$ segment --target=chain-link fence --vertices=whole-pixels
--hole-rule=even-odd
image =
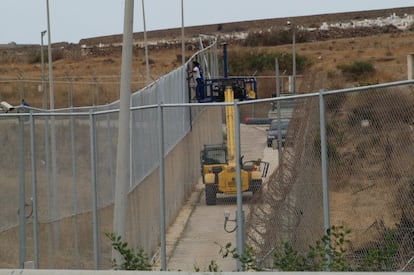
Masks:
[[[286,241],[301,253],[322,236],[330,225],[343,225],[352,231],[347,257],[357,265],[370,249],[384,247],[390,242],[398,244],[398,250],[392,256],[392,270],[413,270],[409,263],[414,253],[412,245],[413,219],[410,211],[412,175],[411,169],[414,109],[411,81],[344,90],[301,94],[233,103],[191,103],[195,88],[186,81],[188,68],[184,66],[159,79],[131,97],[130,147],[131,151],[126,239],[132,247],[141,246],[150,255],[157,254],[161,234],[160,225],[163,219],[170,226],[201,178],[204,184],[198,204],[209,205],[208,213],[216,211],[222,231],[223,211],[228,206],[239,206],[237,185],[241,182],[242,199],[246,212],[246,234],[241,241],[252,247],[263,267],[272,268],[272,256]],[[118,132],[118,102],[86,108],[72,108],[49,111],[19,106],[17,112],[1,113],[1,183],[0,266],[5,267],[21,267],[25,261],[33,260],[39,268],[102,269],[111,267],[111,244],[105,233],[112,233]],[[216,48],[214,44],[189,60],[198,59],[213,78],[218,75]],[[276,135],[269,128],[272,119],[276,120]],[[165,188],[165,203],[160,201],[161,188]],[[213,185],[225,179],[226,189]],[[222,232],[214,235],[211,246],[221,237]],[[205,150],[213,148],[205,145],[217,145],[211,155]],[[206,237],[211,229],[207,225],[202,232]],[[159,143],[163,143],[164,154],[161,158]],[[216,160],[207,160],[212,155]]]
[[[52,111],[15,104],[1,114],[2,140],[3,146],[1,152],[5,157],[1,160],[2,189],[0,202],[1,214],[0,237],[2,244],[0,251],[1,267],[23,267],[25,262],[32,261],[37,268],[111,268],[111,244],[105,233],[112,232],[118,134],[118,122],[119,102],[102,105],[102,91],[94,90],[84,96],[92,96],[92,107],[57,109]],[[160,158],[158,133],[159,129],[157,104],[185,103],[190,101],[194,92],[188,78],[187,66],[182,66],[135,93],[131,97],[130,145],[131,149],[129,195],[127,234],[128,242],[135,246],[140,246],[153,255],[159,246],[160,230],[159,188],[157,175]],[[194,144],[194,152],[198,151],[199,142],[221,138],[221,119],[213,119],[218,113],[205,111],[201,108],[180,107],[164,112],[165,136],[163,140],[165,153],[167,169],[174,164],[174,159],[186,157],[185,153],[176,146],[199,135]],[[183,202],[190,193],[199,173],[199,167],[191,167],[200,158],[197,152],[186,165],[166,173],[172,183],[166,188],[173,197],[167,197],[168,210],[164,218],[168,224],[174,219]],[[190,65],[193,59],[201,60],[210,75],[217,76],[217,48],[214,42],[193,57],[186,63]],[[23,97],[30,103],[29,91],[37,91],[38,83],[21,81],[15,83],[21,87],[18,103]],[[69,82],[64,84],[68,91],[69,107],[76,97],[75,91],[81,91]],[[201,135],[200,121],[209,121],[209,134]],[[64,89],[56,82],[55,89]],[[99,83],[91,83],[98,89]]]
[[[264,267],[272,268],[275,252],[284,251],[284,244],[288,243],[296,251],[305,254],[311,245],[315,246],[317,241],[321,240],[331,226],[343,226],[350,230],[348,251],[345,256],[356,266],[366,259],[370,251],[389,251],[395,244],[397,248],[387,255],[389,266],[383,266],[384,270],[412,270],[414,266],[408,265],[412,260],[414,249],[411,241],[413,234],[413,216],[411,212],[413,175],[411,167],[412,157],[414,104],[411,85],[380,85],[369,88],[357,88],[346,90],[327,92],[306,97],[299,97],[295,99],[296,106],[290,121],[278,167],[249,207],[249,216],[247,220],[247,243],[252,247]]]

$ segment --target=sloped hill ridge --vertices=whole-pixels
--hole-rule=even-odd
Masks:
[[[196,37],[200,34],[206,34],[221,35],[236,32],[243,32],[247,31],[251,32],[269,29],[276,26],[286,26],[286,22],[289,21],[297,25],[312,27],[318,26],[325,22],[330,23],[343,22],[347,22],[351,20],[374,19],[381,17],[387,17],[393,14],[402,17],[408,14],[414,14],[414,6],[400,8],[353,12],[313,15],[307,16],[278,18],[237,22],[214,24],[209,25],[185,27],[185,35],[189,37]],[[161,40],[172,41],[177,39],[181,39],[181,28],[168,29],[149,31],[147,33],[148,40]],[[122,43],[122,34],[113,35],[89,38],[81,39],[79,42],[80,45],[98,45],[99,43],[108,44]],[[143,40],[143,36],[142,32],[134,33],[134,40],[137,41]]]

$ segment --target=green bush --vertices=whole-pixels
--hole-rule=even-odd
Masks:
[[[284,250],[275,252],[274,257],[273,268],[283,271],[324,271],[328,270],[333,271],[347,271],[351,270],[351,265],[345,256],[347,251],[347,246],[349,242],[347,238],[351,231],[346,229],[342,226],[337,227],[333,225],[320,240],[316,241],[315,246],[309,245],[309,251],[303,254],[296,252],[288,243],[284,243]]]
[[[370,61],[363,61],[357,60],[359,61],[355,61],[350,64],[341,64],[336,67],[344,74],[344,75],[352,78],[353,79],[360,79],[372,74],[375,73],[375,69],[373,63]]]
[[[242,74],[249,75],[255,72],[260,72],[269,70],[275,71],[275,61],[277,57],[279,65],[279,71],[286,71],[291,74],[292,72],[292,53],[270,52],[272,53],[257,51],[252,51],[247,52],[233,52],[229,53],[228,61],[228,66],[229,72],[238,72],[238,74]],[[312,63],[310,59],[305,56],[300,55],[296,54],[296,71],[299,73],[310,67]]]
[[[389,231],[383,243],[378,244],[375,249],[367,249],[365,254],[360,262],[355,264],[350,262],[348,247],[350,242],[348,238],[351,231],[343,226],[331,226],[326,232],[324,236],[313,245],[309,245],[309,250],[301,254],[297,251],[287,242],[283,243],[281,248],[274,253],[272,269],[282,271],[389,271],[393,270],[395,262],[395,257],[398,247],[395,237],[395,230]],[[112,247],[122,255],[124,261],[120,264],[114,263],[115,270],[143,270],[150,271],[152,267],[146,254],[141,247],[137,252],[127,248],[128,244],[122,241],[120,236],[110,233],[105,234],[112,242]],[[233,248],[231,243],[227,243],[224,247],[221,247],[220,252],[223,258],[230,257],[239,261],[245,271],[263,271],[252,247],[248,246],[242,255],[237,252],[237,248]],[[209,265],[208,272],[219,272],[219,267],[216,262],[212,260]],[[195,271],[200,273],[200,268],[195,266]]]
[[[247,37],[244,41],[243,45],[248,47],[267,46],[275,46],[280,45],[291,44],[293,36],[291,29],[274,29],[269,31],[250,32]],[[311,41],[309,33],[301,30],[296,30],[295,37],[296,43],[302,43]]]
[[[331,226],[320,240],[316,241],[314,245],[310,245],[307,252],[302,253],[298,252],[287,242],[283,243],[282,247],[274,253],[272,270],[285,271],[329,271],[334,272],[357,271],[392,271],[394,267],[395,259],[394,257],[398,247],[394,237],[394,231],[392,230],[388,233],[383,245],[379,244],[375,249],[368,249],[362,260],[358,263],[351,263],[348,248],[350,242],[348,238],[351,232],[343,226]],[[261,271],[263,270],[255,256],[251,247],[248,247],[244,255],[240,255],[236,252],[236,248],[232,248],[229,242],[221,251],[224,257],[232,256],[234,259],[238,259],[242,264],[246,271]]]
[[[114,270],[142,270],[149,271],[153,269],[150,263],[147,255],[142,248],[138,248],[136,252],[128,247],[128,243],[122,241],[120,236],[117,236],[113,233],[106,233],[106,236],[111,240],[113,249],[119,252],[123,259],[123,263],[116,263],[115,259],[113,263]]]
[[[394,241],[394,236],[397,232],[394,230],[390,230],[387,234],[383,243],[378,245],[377,248],[372,249],[368,250],[364,258],[360,264],[356,268],[356,270],[361,271],[372,271],[376,272],[385,271],[395,271],[395,255],[398,248],[398,244]]]

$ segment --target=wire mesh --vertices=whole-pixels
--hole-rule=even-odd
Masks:
[[[389,255],[388,265],[383,265],[380,270],[408,270],[413,267],[406,265],[413,253],[413,248],[407,240],[411,238],[412,228],[410,209],[411,197],[411,181],[410,160],[412,156],[412,119],[413,115],[412,94],[409,86],[363,89],[350,92],[332,92],[324,97],[326,108],[326,133],[327,141],[330,226],[342,226],[351,230],[350,241],[346,255],[354,267],[362,263],[370,251],[378,249],[389,252],[393,244],[399,247]],[[322,195],[321,154],[321,143],[318,101],[316,94],[313,98],[297,99],[295,111],[293,112],[278,168],[254,199],[250,208],[247,223],[247,241],[254,249],[262,266],[266,268],[272,268],[275,252],[283,251],[283,244],[287,241],[297,252],[306,253],[309,245],[313,245],[326,234],[324,230]]]

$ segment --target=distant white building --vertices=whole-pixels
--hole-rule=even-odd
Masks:
[[[406,14],[402,17],[398,16],[395,13],[385,18],[379,17],[375,19],[352,20],[349,22],[342,22],[332,23],[328,24],[327,22],[323,22],[319,29],[322,30],[328,30],[331,28],[338,28],[345,29],[361,27],[372,27],[376,26],[381,27],[385,26],[392,25],[401,30],[405,30],[414,23],[414,16]]]

